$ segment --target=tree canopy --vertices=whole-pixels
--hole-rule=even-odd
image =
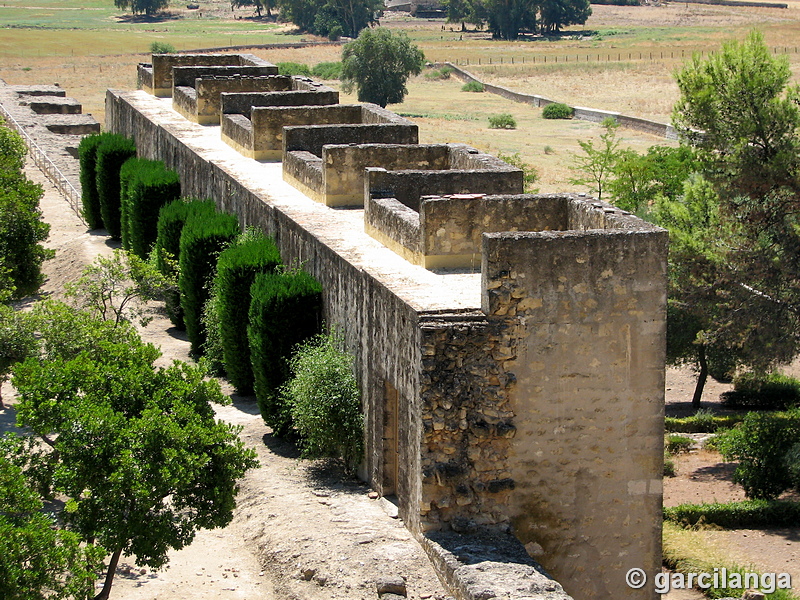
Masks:
[[[341,78],[346,92],[356,88],[358,100],[364,102],[371,102],[384,107],[388,104],[401,103],[407,93],[406,83],[409,77],[420,73],[424,64],[424,53],[412,43],[404,32],[393,34],[391,30],[383,27],[363,30],[357,39],[344,46],[342,56],[342,71]]]
[[[564,27],[575,24],[584,24],[592,13],[589,0],[445,0],[444,4],[446,9],[449,22],[471,23],[481,28],[487,22],[488,28],[495,38],[510,40],[516,39],[522,31],[547,34],[558,32]]]
[[[115,5],[116,7],[124,10],[130,8],[133,14],[144,14],[151,17],[159,11],[167,8],[169,4],[169,0],[114,0]]]
[[[383,0],[278,0],[282,18],[288,19],[304,31],[327,37],[334,40],[343,37],[355,37],[364,29],[377,22],[377,16],[383,8]]]
[[[716,337],[740,355],[744,363],[762,369],[790,360],[800,351],[800,165],[800,92],[796,85],[790,85],[791,74],[786,57],[772,57],[760,33],[752,32],[743,43],[732,42],[724,45],[721,51],[704,60],[697,57],[676,76],[681,95],[672,119],[682,135],[697,149],[703,172],[718,194],[720,217],[726,232],[724,239],[717,238],[716,249],[721,255],[720,267],[704,275],[706,284],[716,287],[718,308],[721,313]]]
[[[160,351],[138,339],[129,324],[99,324],[87,314],[76,324],[72,316],[80,311],[49,311],[62,321],[49,327],[55,338],[71,340],[71,331],[85,329],[101,334],[90,346],[76,353],[71,343],[54,347],[40,356],[29,358],[14,369],[13,384],[19,393],[18,420],[53,450],[41,459],[49,464],[45,482],[50,491],[70,498],[62,516],[68,528],[85,540],[95,540],[112,553],[105,584],[96,600],[108,599],[117,563],[123,551],[136,557],[136,563],[158,568],[167,563],[167,551],[190,543],[197,529],[225,526],[231,519],[237,489],[236,480],[257,463],[253,451],[245,450],[236,427],[215,420],[210,402],[224,402],[217,380],[206,380],[204,368],[175,361],[170,367],[155,367]]]

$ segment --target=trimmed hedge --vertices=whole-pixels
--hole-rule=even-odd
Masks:
[[[128,227],[128,215],[129,211],[128,191],[131,180],[135,177],[140,170],[150,168],[150,165],[155,162],[148,159],[135,157],[131,157],[124,163],[120,169],[120,226],[122,245],[125,250],[131,250],[131,246],[130,233]]]
[[[81,195],[82,205],[82,215],[90,229],[98,229],[104,227],[100,207],[100,202],[97,189],[96,162],[96,153],[98,147],[111,133],[101,133],[86,136],[82,139],[78,146],[80,169],[80,181],[82,189]]]
[[[247,337],[247,330],[250,305],[250,290],[257,273],[272,272],[281,262],[280,253],[272,239],[266,237],[262,232],[247,232],[241,240],[225,249],[219,257],[214,285],[218,295],[217,305],[219,330],[223,354],[224,367],[229,380],[240,394],[249,395],[253,393],[253,372],[250,359],[250,349]]]
[[[96,182],[102,221],[108,233],[112,238],[117,240],[121,239],[121,232],[120,211],[121,207],[120,194],[120,171],[123,163],[136,154],[136,148],[133,141],[121,135],[115,134],[109,134],[98,146],[96,152]]]
[[[161,273],[167,277],[172,278],[177,277],[177,265],[179,260],[181,233],[187,219],[193,214],[213,215],[216,211],[215,203],[211,200],[176,200],[160,208],[157,226],[157,235],[155,245],[155,256],[156,266]],[[180,330],[185,329],[179,291],[166,294],[165,301],[167,314],[174,326]]]
[[[780,373],[750,373],[739,374],[734,380],[734,390],[722,394],[723,401],[726,406],[737,408],[774,410],[783,410],[800,405],[800,380]]]
[[[319,332],[321,327],[322,287],[310,274],[300,271],[285,273],[261,273],[256,276],[251,289],[251,300],[247,332],[254,378],[254,387],[260,411],[265,422],[277,436],[287,433],[291,426],[289,407],[284,404],[278,389],[287,381],[289,374],[288,360],[294,346]]]
[[[683,525],[694,526],[700,522],[730,529],[742,528],[746,529],[772,527],[795,527],[800,520],[800,502],[781,500],[746,500],[737,502],[719,503],[685,504],[674,507],[663,507],[664,519]]]
[[[123,206],[123,237],[126,229],[129,238],[130,250],[142,259],[146,259],[157,238],[158,229],[157,225],[159,212],[161,207],[179,198],[181,189],[179,176],[176,172],[166,170],[161,161],[150,161],[150,163],[136,173],[128,183]]]
[[[203,307],[210,294],[209,288],[215,274],[217,257],[222,250],[233,241],[240,232],[237,218],[234,214],[218,213],[209,214],[195,212],[189,215],[181,231],[178,262],[180,267],[179,286],[186,330],[191,346],[191,351],[197,355],[201,354],[205,335],[201,320]]]

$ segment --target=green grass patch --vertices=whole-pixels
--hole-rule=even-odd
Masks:
[[[664,507],[663,511],[665,520],[684,526],[696,526],[700,524],[714,525],[728,529],[743,529],[774,527],[795,527],[800,520],[800,503],[792,501],[778,500],[746,500],[736,502],[720,503],[684,504],[674,507]]]

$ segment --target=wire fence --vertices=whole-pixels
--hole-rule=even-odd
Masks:
[[[34,162],[45,174],[67,200],[74,212],[83,220],[81,212],[81,193],[55,164],[46,153],[13,117],[0,102],[0,112],[8,125],[20,134],[27,147]]]
[[[542,54],[536,55],[523,55],[503,57],[480,57],[476,59],[465,58],[441,60],[435,62],[448,62],[460,66],[513,65],[562,64],[635,61],[650,61],[684,59],[698,55],[702,57],[713,55],[715,51],[694,51],[682,49],[676,50],[613,52],[601,52],[558,56]],[[771,53],[788,55],[800,53],[799,47],[773,47]]]

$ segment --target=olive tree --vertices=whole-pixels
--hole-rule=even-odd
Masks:
[[[406,83],[409,77],[420,73],[424,64],[424,53],[412,43],[404,32],[394,34],[387,28],[363,29],[357,39],[345,45],[342,55],[342,80],[344,89],[349,92],[355,87],[359,101],[375,103],[385,108],[388,104],[401,103],[407,93]]]

